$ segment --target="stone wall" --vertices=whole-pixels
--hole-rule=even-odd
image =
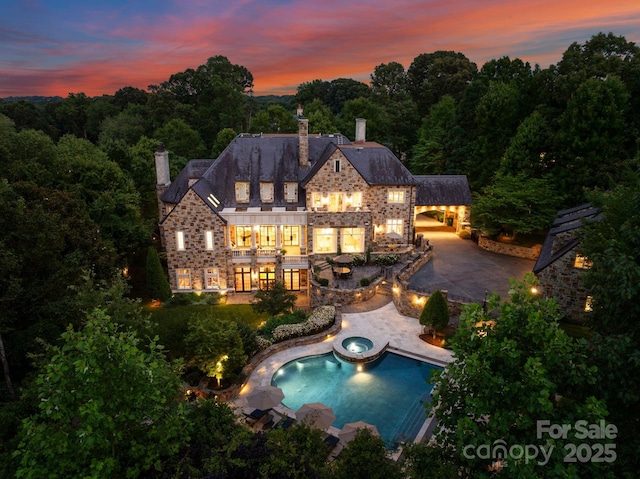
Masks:
[[[408,286],[408,280],[419,269],[432,259],[433,252],[431,247],[427,247],[420,255],[417,259],[406,265],[403,269],[396,273],[393,284],[393,302],[400,314],[418,319],[428,299],[430,295],[426,293],[410,290]],[[460,315],[462,306],[466,304],[448,299],[447,295],[447,291],[441,291],[447,302],[449,309],[450,317],[453,323],[457,323],[457,319]]]
[[[374,297],[378,289],[384,278],[379,277],[368,286],[354,289],[340,289],[320,286],[315,280],[310,280],[310,295],[309,299],[311,308],[316,308],[323,305],[343,305],[366,301]]]
[[[185,268],[190,270],[192,290],[197,291],[205,290],[204,273],[204,268],[217,268],[219,273],[219,282],[221,289],[225,289],[228,284],[232,285],[232,281],[228,281],[227,274],[227,254],[225,246],[225,225],[221,218],[211,211],[205,203],[190,189],[179,203],[173,209],[160,226],[164,241],[167,258],[170,285],[172,290],[185,292],[190,290],[178,290],[176,275],[176,270]],[[184,250],[178,251],[176,245],[176,231],[182,231],[184,236]],[[213,250],[206,250],[205,235],[206,231],[213,231]]]
[[[554,297],[558,303],[560,310],[565,316],[567,320],[576,323],[583,323],[585,319],[585,309],[588,293],[583,284],[584,269],[576,268],[574,265],[576,254],[574,249],[549,265],[537,274],[541,293],[546,297]]]
[[[485,236],[479,236],[478,245],[482,248],[496,253],[535,261],[538,257],[541,251],[542,245],[536,245],[530,248],[497,242],[492,240]]]

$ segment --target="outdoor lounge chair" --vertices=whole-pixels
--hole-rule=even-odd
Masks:
[[[339,437],[333,435],[329,435],[323,439],[323,442],[328,446],[330,450],[333,450],[339,442],[340,441]]]
[[[244,413],[245,417],[246,416],[247,420],[255,421],[259,420],[265,416],[267,414],[268,414],[269,410],[254,409],[251,413]]]
[[[292,425],[295,421],[295,419],[290,417],[286,417],[275,424],[274,428],[277,429],[277,428],[286,429]]]

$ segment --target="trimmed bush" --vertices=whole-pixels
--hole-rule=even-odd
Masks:
[[[436,290],[430,296],[421,313],[419,320],[421,325],[430,327],[435,331],[441,331],[445,329],[449,322],[450,316],[447,302],[442,294],[440,290]]]
[[[163,302],[168,300],[172,294],[170,286],[165,275],[156,249],[150,246],[148,249],[146,264],[147,280],[147,287],[149,295],[152,300],[159,300]]]
[[[360,281],[360,286],[364,287],[369,286],[371,282],[369,278],[362,278]]]
[[[335,319],[335,306],[321,306],[313,311],[313,312],[305,322],[294,324],[279,325],[273,332],[273,340],[277,342],[296,337],[311,335],[323,331],[332,325]]]

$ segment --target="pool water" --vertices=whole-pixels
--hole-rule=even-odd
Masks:
[[[335,427],[341,428],[344,424],[361,420],[376,426],[383,440],[391,447],[404,440],[413,440],[426,419],[428,410],[424,405],[429,403],[432,385],[428,383],[432,371],[443,368],[386,351],[378,360],[362,365],[345,362],[339,359],[332,353],[301,358],[285,364],[273,375],[272,384],[282,389],[284,396],[283,404],[295,411],[305,403],[320,402],[330,406],[336,415]]]

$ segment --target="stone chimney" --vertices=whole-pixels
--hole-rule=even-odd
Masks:
[[[299,118],[298,122],[299,128],[299,167],[309,167],[309,146],[308,123],[308,118]]]
[[[358,143],[364,143],[366,140],[366,119],[360,118],[356,118],[356,123],[355,142]]]
[[[157,150],[154,155],[155,157],[155,163],[157,182],[157,187],[165,187],[165,190],[170,184],[170,174],[168,152],[167,152],[163,143],[160,143]]]
[[[162,201],[161,196],[168,190],[170,183],[170,175],[168,153],[165,148],[164,144],[160,143],[157,150],[154,154],[155,158],[156,176],[157,180],[156,187],[156,192],[158,204],[158,219],[160,223],[167,214],[167,209],[166,204]],[[165,244],[164,232],[162,226],[160,226],[160,238],[163,248]]]

